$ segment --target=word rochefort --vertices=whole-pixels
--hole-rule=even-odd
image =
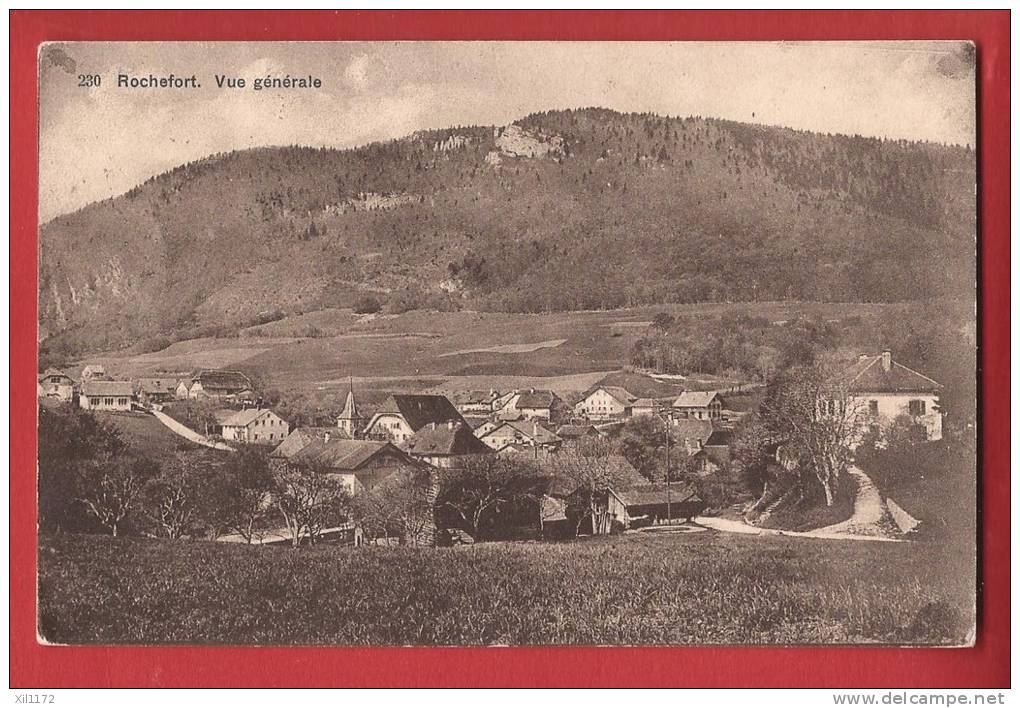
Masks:
[[[200,88],[200,84],[195,75],[184,77],[172,74],[161,76],[151,74],[144,76],[134,76],[126,74],[117,74],[117,88],[169,88],[173,89],[190,88]]]

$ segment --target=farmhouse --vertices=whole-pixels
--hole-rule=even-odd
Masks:
[[[472,414],[483,414],[488,415],[493,412],[493,404],[497,400],[505,397],[494,389],[487,390],[472,390],[455,392],[451,394],[451,399],[458,411],[465,415]]]
[[[876,427],[879,431],[886,431],[898,418],[910,421],[912,435],[919,440],[940,440],[942,436],[942,413],[938,406],[939,396],[942,386],[933,380],[892,360],[890,351],[885,351],[878,355],[862,355],[844,376],[847,397],[852,399],[862,408],[861,425],[868,428]],[[836,401],[824,401],[823,405],[834,406]]]
[[[653,415],[661,406],[659,401],[651,398],[638,398],[633,401],[630,407],[630,416]]]
[[[172,400],[176,397],[177,380],[172,378],[144,377],[137,380],[135,387],[135,392],[138,400],[144,403],[163,403]]]
[[[630,414],[632,404],[637,398],[622,387],[601,385],[588,392],[574,407],[575,414],[589,420],[607,420],[624,417]]]
[[[130,411],[133,394],[133,384],[129,381],[108,381],[92,379],[83,383],[79,397],[79,404],[81,408],[89,410],[122,411]]]
[[[395,472],[421,467],[413,459],[389,442],[365,440],[354,440],[338,437],[334,428],[299,428],[289,435],[270,455],[273,465],[288,464],[310,465],[321,470],[325,470],[341,482],[350,494],[355,495],[373,488]]]
[[[101,364],[88,364],[82,369],[81,376],[81,380],[82,382],[94,380],[110,380],[110,378],[105,371],[105,367]]]
[[[430,424],[466,424],[462,416],[445,396],[439,395],[407,394],[396,394],[388,397],[366,426],[364,437],[377,440],[386,440],[396,443],[403,443],[418,431]]]
[[[722,402],[716,391],[684,391],[673,403],[672,407],[676,416],[680,418],[691,418],[699,420],[720,420],[722,415]]]
[[[285,439],[289,431],[289,424],[269,409],[256,409],[239,410],[221,422],[222,430],[221,434],[224,440],[244,443],[275,444]]]
[[[48,368],[45,372],[38,377],[37,388],[37,392],[40,397],[57,399],[63,401],[69,401],[72,399],[74,390],[74,380],[64,372],[54,368]]]
[[[693,455],[702,449],[713,433],[713,426],[710,421],[693,418],[680,418],[672,422],[671,429],[680,447],[684,449],[688,455]]]
[[[492,454],[493,450],[478,439],[466,424],[442,425],[432,423],[418,431],[401,446],[413,458],[436,467],[447,468],[455,467],[466,458],[487,454]]]
[[[601,433],[592,425],[563,424],[554,433],[566,442],[573,442],[585,438],[598,437]]]
[[[191,380],[188,390],[188,398],[200,398],[204,397],[217,398],[237,398],[247,392],[250,393],[252,386],[251,382],[246,375],[238,371],[216,370],[207,370],[201,372]]]
[[[562,399],[553,392],[548,390],[537,390],[532,388],[513,394],[497,411],[504,420],[534,419],[551,420],[559,415],[566,407]]]
[[[562,441],[558,436],[543,427],[537,421],[512,421],[502,423],[482,436],[481,441],[494,450],[498,450],[511,443],[527,445],[533,448],[542,448],[550,450],[557,448]]]

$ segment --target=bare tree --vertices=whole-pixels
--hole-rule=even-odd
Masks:
[[[184,536],[197,515],[201,495],[199,473],[195,466],[195,460],[179,455],[165,463],[159,475],[147,485],[148,514],[163,534],[170,539],[178,539]]]
[[[312,463],[299,464],[287,462],[277,470],[275,504],[282,516],[294,547],[298,546],[302,537],[307,537],[310,543],[315,544],[322,530],[330,524],[341,522],[350,510],[350,496],[343,484],[332,475],[326,467]]]
[[[572,495],[573,503],[580,513],[575,518],[575,532],[586,518],[591,518],[593,534],[609,533],[610,520],[607,507],[603,502],[607,493],[623,481],[620,466],[613,456],[613,447],[600,437],[580,441],[570,449],[562,451],[550,459],[549,468],[554,475],[569,483],[574,489]]]
[[[442,470],[438,504],[453,511],[464,523],[471,534],[477,538],[484,526],[491,525],[502,510],[535,499],[532,482],[538,477],[533,465],[520,460],[492,455],[480,455],[466,460],[459,467]]]
[[[783,466],[793,470],[799,476],[804,467],[808,467],[824,490],[826,506],[831,506],[834,500],[834,491],[852,459],[854,446],[861,432],[864,413],[864,402],[850,394],[846,380],[834,365],[816,365],[812,367],[800,367],[789,370],[772,395],[767,396],[761,407],[761,415],[769,421],[785,444],[784,455],[788,461],[795,457],[799,464],[791,462]]]
[[[145,458],[131,458],[117,457],[103,453],[92,460],[83,468],[80,479],[80,495],[78,499],[92,516],[116,538],[122,527],[123,523],[139,506],[146,482],[151,478],[155,471],[153,463]]]
[[[394,472],[373,488],[358,495],[353,502],[356,517],[364,532],[369,538],[374,539],[384,534],[397,533],[402,542],[411,545],[430,545],[434,538],[434,510],[436,493],[434,471],[426,468],[408,468]]]

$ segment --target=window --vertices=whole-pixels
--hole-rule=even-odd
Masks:
[[[925,414],[926,410],[925,401],[921,400],[910,400],[908,406],[910,415],[915,416],[921,416]]]
[[[877,416],[879,411],[878,404],[879,402],[876,400],[870,400],[868,404],[869,408],[869,414],[872,416]]]

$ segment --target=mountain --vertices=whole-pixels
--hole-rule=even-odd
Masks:
[[[40,331],[45,351],[67,354],[200,334],[216,334],[296,312],[349,305],[369,292],[394,312],[415,307],[483,309],[532,312],[616,307],[641,303],[737,300],[898,301],[936,296],[974,296],[976,218],[975,155],[970,148],[815,133],[702,118],[675,118],[586,109],[536,113],[506,127],[461,127],[417,133],[403,139],[346,150],[281,147],[216,154],[154,177],[126,193],[49,221],[40,232]]]

